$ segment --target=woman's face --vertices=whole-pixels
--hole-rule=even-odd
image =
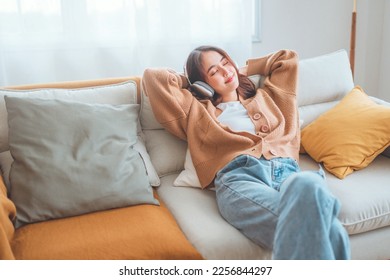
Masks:
[[[237,73],[235,68],[226,57],[222,56],[220,53],[213,51],[209,51],[202,53],[202,63],[203,69],[206,74],[205,79],[208,84],[222,97],[222,102],[236,101],[238,97],[236,90],[238,88],[239,84]]]

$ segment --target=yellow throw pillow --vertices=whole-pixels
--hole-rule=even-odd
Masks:
[[[342,179],[356,170],[362,169],[369,165],[375,158],[379,154],[390,145],[390,107],[377,104],[368,97],[361,87],[357,86],[348,94],[334,107],[319,117],[314,121],[303,129],[301,133],[301,143],[306,152],[315,160],[322,163],[327,170],[338,178]]]

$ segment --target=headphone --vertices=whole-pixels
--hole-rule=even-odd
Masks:
[[[214,93],[214,89],[209,85],[206,83],[202,81],[196,81],[193,83],[191,83],[186,70],[186,66],[184,64],[184,74],[189,84],[191,90],[202,97],[206,98],[210,98],[213,97]]]

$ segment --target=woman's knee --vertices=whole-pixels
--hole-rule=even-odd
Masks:
[[[311,203],[315,200],[324,202],[328,200],[332,201],[335,199],[329,190],[323,177],[319,174],[315,172],[308,171],[304,171],[292,175],[284,182],[282,188],[281,187],[282,196],[286,196],[294,198],[294,200],[299,201],[303,203]]]

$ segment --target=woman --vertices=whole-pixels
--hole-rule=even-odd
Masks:
[[[215,186],[218,206],[221,214],[227,221],[256,243],[272,250],[274,259],[350,259],[348,235],[337,218],[340,207],[339,203],[327,188],[323,171],[314,172],[308,171],[301,172],[298,166],[300,135],[296,97],[298,70],[298,58],[295,52],[286,49],[263,57],[248,60],[246,66],[240,72],[228,54],[220,48],[209,46],[202,46],[191,52],[186,63],[187,76],[163,69],[148,69],[144,72],[143,85],[157,119],[167,130],[182,139],[187,140],[193,162],[202,187]],[[259,74],[265,78],[263,86],[257,90],[246,75]],[[193,89],[198,82],[207,83],[215,93],[211,96]]]

